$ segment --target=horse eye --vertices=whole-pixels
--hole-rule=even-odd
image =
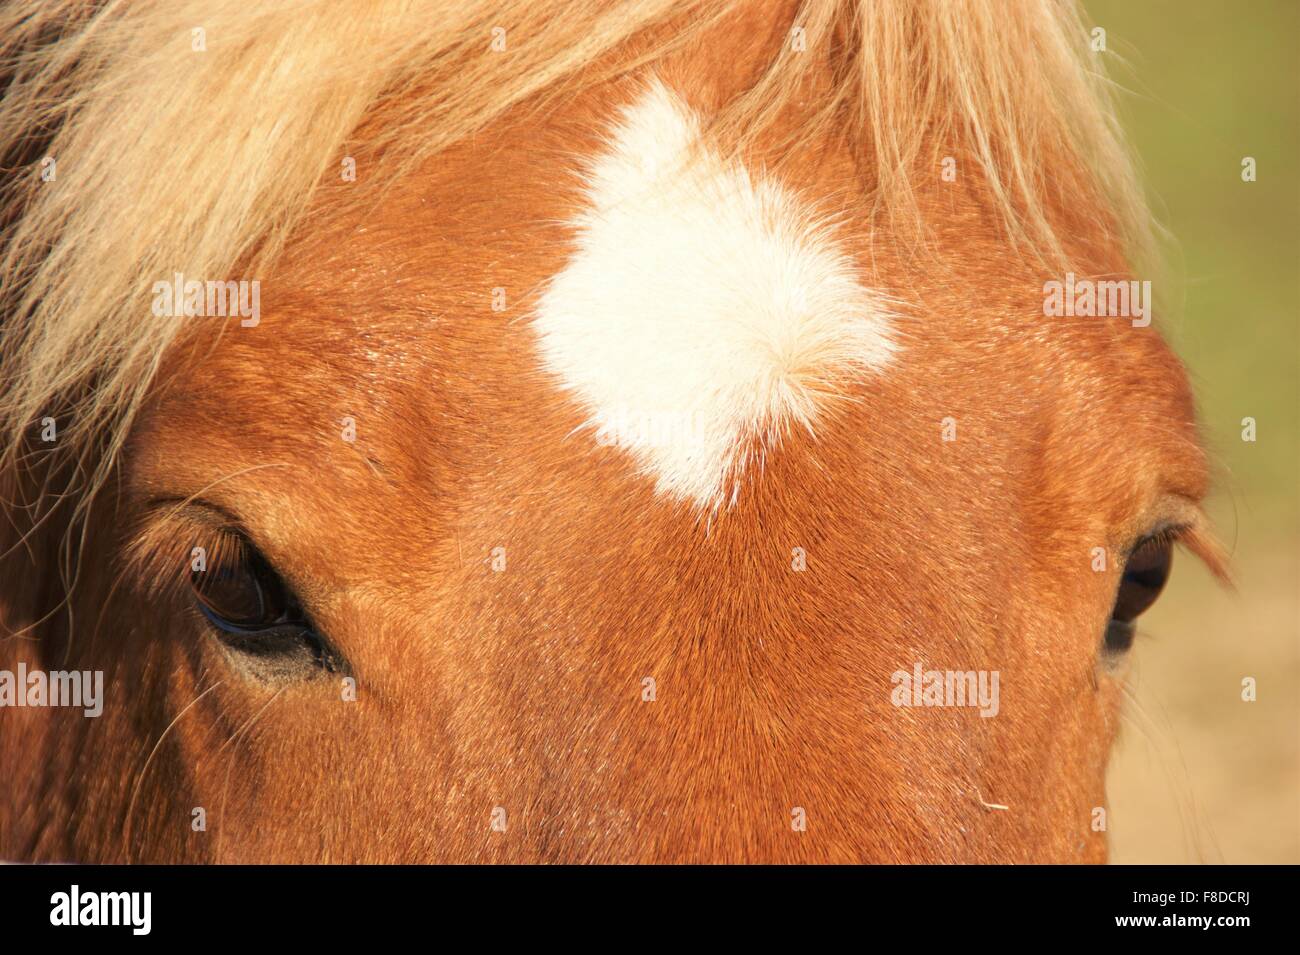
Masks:
[[[219,561],[207,570],[191,573],[191,584],[197,607],[214,629],[224,646],[243,657],[258,677],[276,679],[304,676],[319,668],[334,672],[342,667],[339,657],[313,629],[297,599],[262,555],[250,545],[242,543],[234,560]]]
[[[1173,535],[1163,532],[1147,537],[1138,543],[1127,558],[1105,637],[1105,650],[1116,655],[1129,649],[1135,636],[1136,619],[1154,604],[1169,578],[1172,560]]]
[[[238,632],[264,629],[277,623],[286,615],[289,602],[286,586],[256,551],[241,548],[242,552],[234,562],[220,562],[209,570],[193,572],[191,582],[199,608],[213,625],[223,632]]]

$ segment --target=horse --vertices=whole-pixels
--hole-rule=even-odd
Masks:
[[[1151,280],[1158,238],[1087,22],[1073,5],[1045,0],[494,0],[102,3],[20,0],[0,11],[3,134],[0,528],[0,859],[121,862],[925,863],[1105,862],[1106,778],[1138,616],[1159,596],[1177,544],[1222,573],[1222,557],[1201,506],[1211,482],[1186,373],[1153,324],[1127,298],[1077,291]]]

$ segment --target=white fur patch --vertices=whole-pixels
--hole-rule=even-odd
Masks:
[[[895,350],[890,316],[880,295],[861,285],[851,259],[837,247],[832,228],[774,179],[757,177],[706,148],[684,163],[700,128],[696,115],[672,92],[655,79],[612,127],[607,148],[592,161],[585,176],[587,207],[576,217],[577,251],[544,291],[534,320],[545,365],[588,411],[598,442],[626,447],[662,492],[710,509],[736,496],[748,448],[773,446],[791,424],[812,429],[840,382],[883,369]]]

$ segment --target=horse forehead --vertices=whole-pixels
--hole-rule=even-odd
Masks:
[[[326,194],[314,233],[296,240],[264,294],[263,325],[226,336],[227,355],[202,373],[195,389],[218,399],[243,378],[261,379],[279,366],[295,372],[275,388],[251,405],[221,404],[221,415],[272,445],[316,452],[322,439],[426,502],[442,499],[427,477],[521,450],[519,435],[531,435],[529,461],[552,455],[554,468],[582,467],[581,458],[615,461],[621,474],[635,473],[660,496],[708,510],[729,503],[778,458],[820,454],[813,445],[834,445],[832,419],[848,414],[882,446],[899,441],[901,421],[941,419],[970,402],[962,384],[977,379],[984,390],[1009,377],[990,339],[1023,338],[1041,351],[1067,346],[1041,329],[1041,285],[1001,273],[1006,257],[992,234],[984,237],[991,254],[952,258],[953,280],[908,292],[907,312],[931,311],[943,321],[905,324],[880,288],[911,287],[886,248],[869,259],[849,217],[833,222],[824,206],[846,170],[795,169],[795,182],[747,166],[698,141],[701,118],[667,85],[651,80],[629,90],[595,92],[565,112],[454,148],[394,187],[384,204],[335,217]],[[966,248],[969,228],[958,216],[935,224],[941,246]],[[972,287],[1001,290],[990,305],[968,300]],[[356,444],[339,446],[345,417],[355,418]],[[305,413],[319,417],[311,427],[285,427]],[[1122,358],[1107,338],[1108,362]]]
[[[568,439],[590,447],[615,444],[661,496],[707,510],[730,501],[759,449],[770,450],[792,429],[814,434],[843,396],[904,360],[893,305],[861,268],[852,223],[827,204],[831,190],[815,171],[796,183],[749,166],[700,141],[701,116],[670,85],[651,79],[593,95],[541,129],[524,128],[453,150],[400,184],[388,202],[353,219],[329,220],[293,250],[266,300],[268,339],[248,348],[288,348],[308,359],[303,386],[317,395],[354,393],[358,374],[367,380],[355,403],[388,413],[396,403],[457,408],[486,424],[506,392],[529,393],[541,383],[580,417]],[[344,320],[322,325],[322,311]]]

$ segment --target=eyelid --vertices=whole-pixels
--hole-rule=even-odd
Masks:
[[[214,527],[236,534],[246,539],[251,538],[242,522],[237,516],[220,505],[199,497],[156,497],[146,500],[145,505],[146,519],[164,521],[182,521]]]
[[[1229,561],[1226,550],[1213,533],[1210,520],[1199,503],[1184,497],[1176,497],[1169,500],[1166,505],[1169,515],[1155,530],[1134,541],[1130,553],[1147,543],[1154,537],[1170,532],[1169,542],[1178,545],[1198,558],[1219,583],[1229,588],[1233,587]]]
[[[1149,547],[1171,545],[1180,543],[1185,533],[1190,529],[1191,525],[1183,523],[1165,523],[1137,539],[1129,548],[1128,555],[1130,557]]]
[[[189,590],[194,548],[203,547],[206,568],[213,569],[226,565],[232,566],[246,555],[248,548],[262,554],[237,518],[223,508],[195,498],[155,498],[146,502],[139,529],[126,545],[126,567],[142,584],[151,598],[181,595]],[[278,574],[268,559],[267,564]]]

